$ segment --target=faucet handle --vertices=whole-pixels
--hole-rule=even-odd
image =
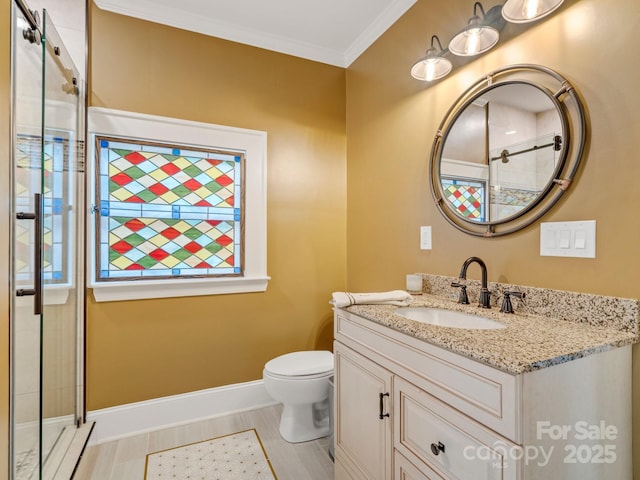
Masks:
[[[525,294],[525,292],[509,291],[510,292],[505,292],[505,294],[508,294],[513,297],[520,299],[523,302],[521,303],[525,303],[526,292]]]
[[[460,292],[459,296],[458,303],[463,304],[468,304],[470,303],[468,298],[467,291],[466,292],[467,287],[466,285],[459,282],[453,282],[452,281],[451,286],[456,288],[460,288]]]
[[[510,297],[510,292],[506,291],[508,292],[504,292],[503,300],[501,305],[500,312],[505,313],[514,313],[513,307],[512,304]]]
[[[512,296],[520,299],[524,304],[524,300],[527,295],[523,292],[509,291],[505,291],[503,295],[504,295],[502,304],[500,312],[507,313],[514,313],[512,303],[510,297]]]

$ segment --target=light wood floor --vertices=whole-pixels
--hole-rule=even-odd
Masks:
[[[332,480],[334,476],[333,464],[328,454],[328,438],[296,444],[289,444],[280,437],[278,427],[282,406],[278,405],[261,409],[217,418],[131,437],[116,441],[87,447],[72,480],[143,480],[147,454],[225,435],[248,429],[255,428],[258,433],[278,480]]]

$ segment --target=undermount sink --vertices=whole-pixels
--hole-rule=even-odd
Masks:
[[[461,312],[425,307],[402,307],[397,309],[394,313],[411,320],[432,325],[455,328],[466,329],[499,329],[506,328],[506,325],[487,318]]]

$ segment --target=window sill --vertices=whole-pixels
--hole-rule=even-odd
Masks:
[[[162,298],[226,294],[264,292],[271,277],[234,277],[232,278],[198,279],[187,279],[159,281],[141,281],[113,282],[90,285],[93,290],[93,295],[96,302],[102,302]]]

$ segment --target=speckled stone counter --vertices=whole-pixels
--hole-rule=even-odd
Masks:
[[[490,318],[505,324],[507,328],[487,330],[451,328],[431,325],[407,319],[394,313],[398,307],[390,305],[351,305],[344,310],[512,374],[518,374],[544,368],[596,353],[638,342],[638,301],[634,300],[541,289],[532,290],[528,287],[507,286],[496,284],[490,285],[496,304],[497,291],[516,290],[523,291],[528,288],[525,309],[514,300],[515,314],[499,313],[499,304],[489,309],[481,309],[474,303],[477,298],[471,287],[468,294],[472,305],[463,305],[450,298],[452,278],[424,275],[425,293],[434,290],[447,296],[426,293],[414,297],[416,301],[410,306],[424,306],[459,311]],[[545,315],[536,310],[536,305],[551,314]],[[569,310],[562,316],[562,310]]]

